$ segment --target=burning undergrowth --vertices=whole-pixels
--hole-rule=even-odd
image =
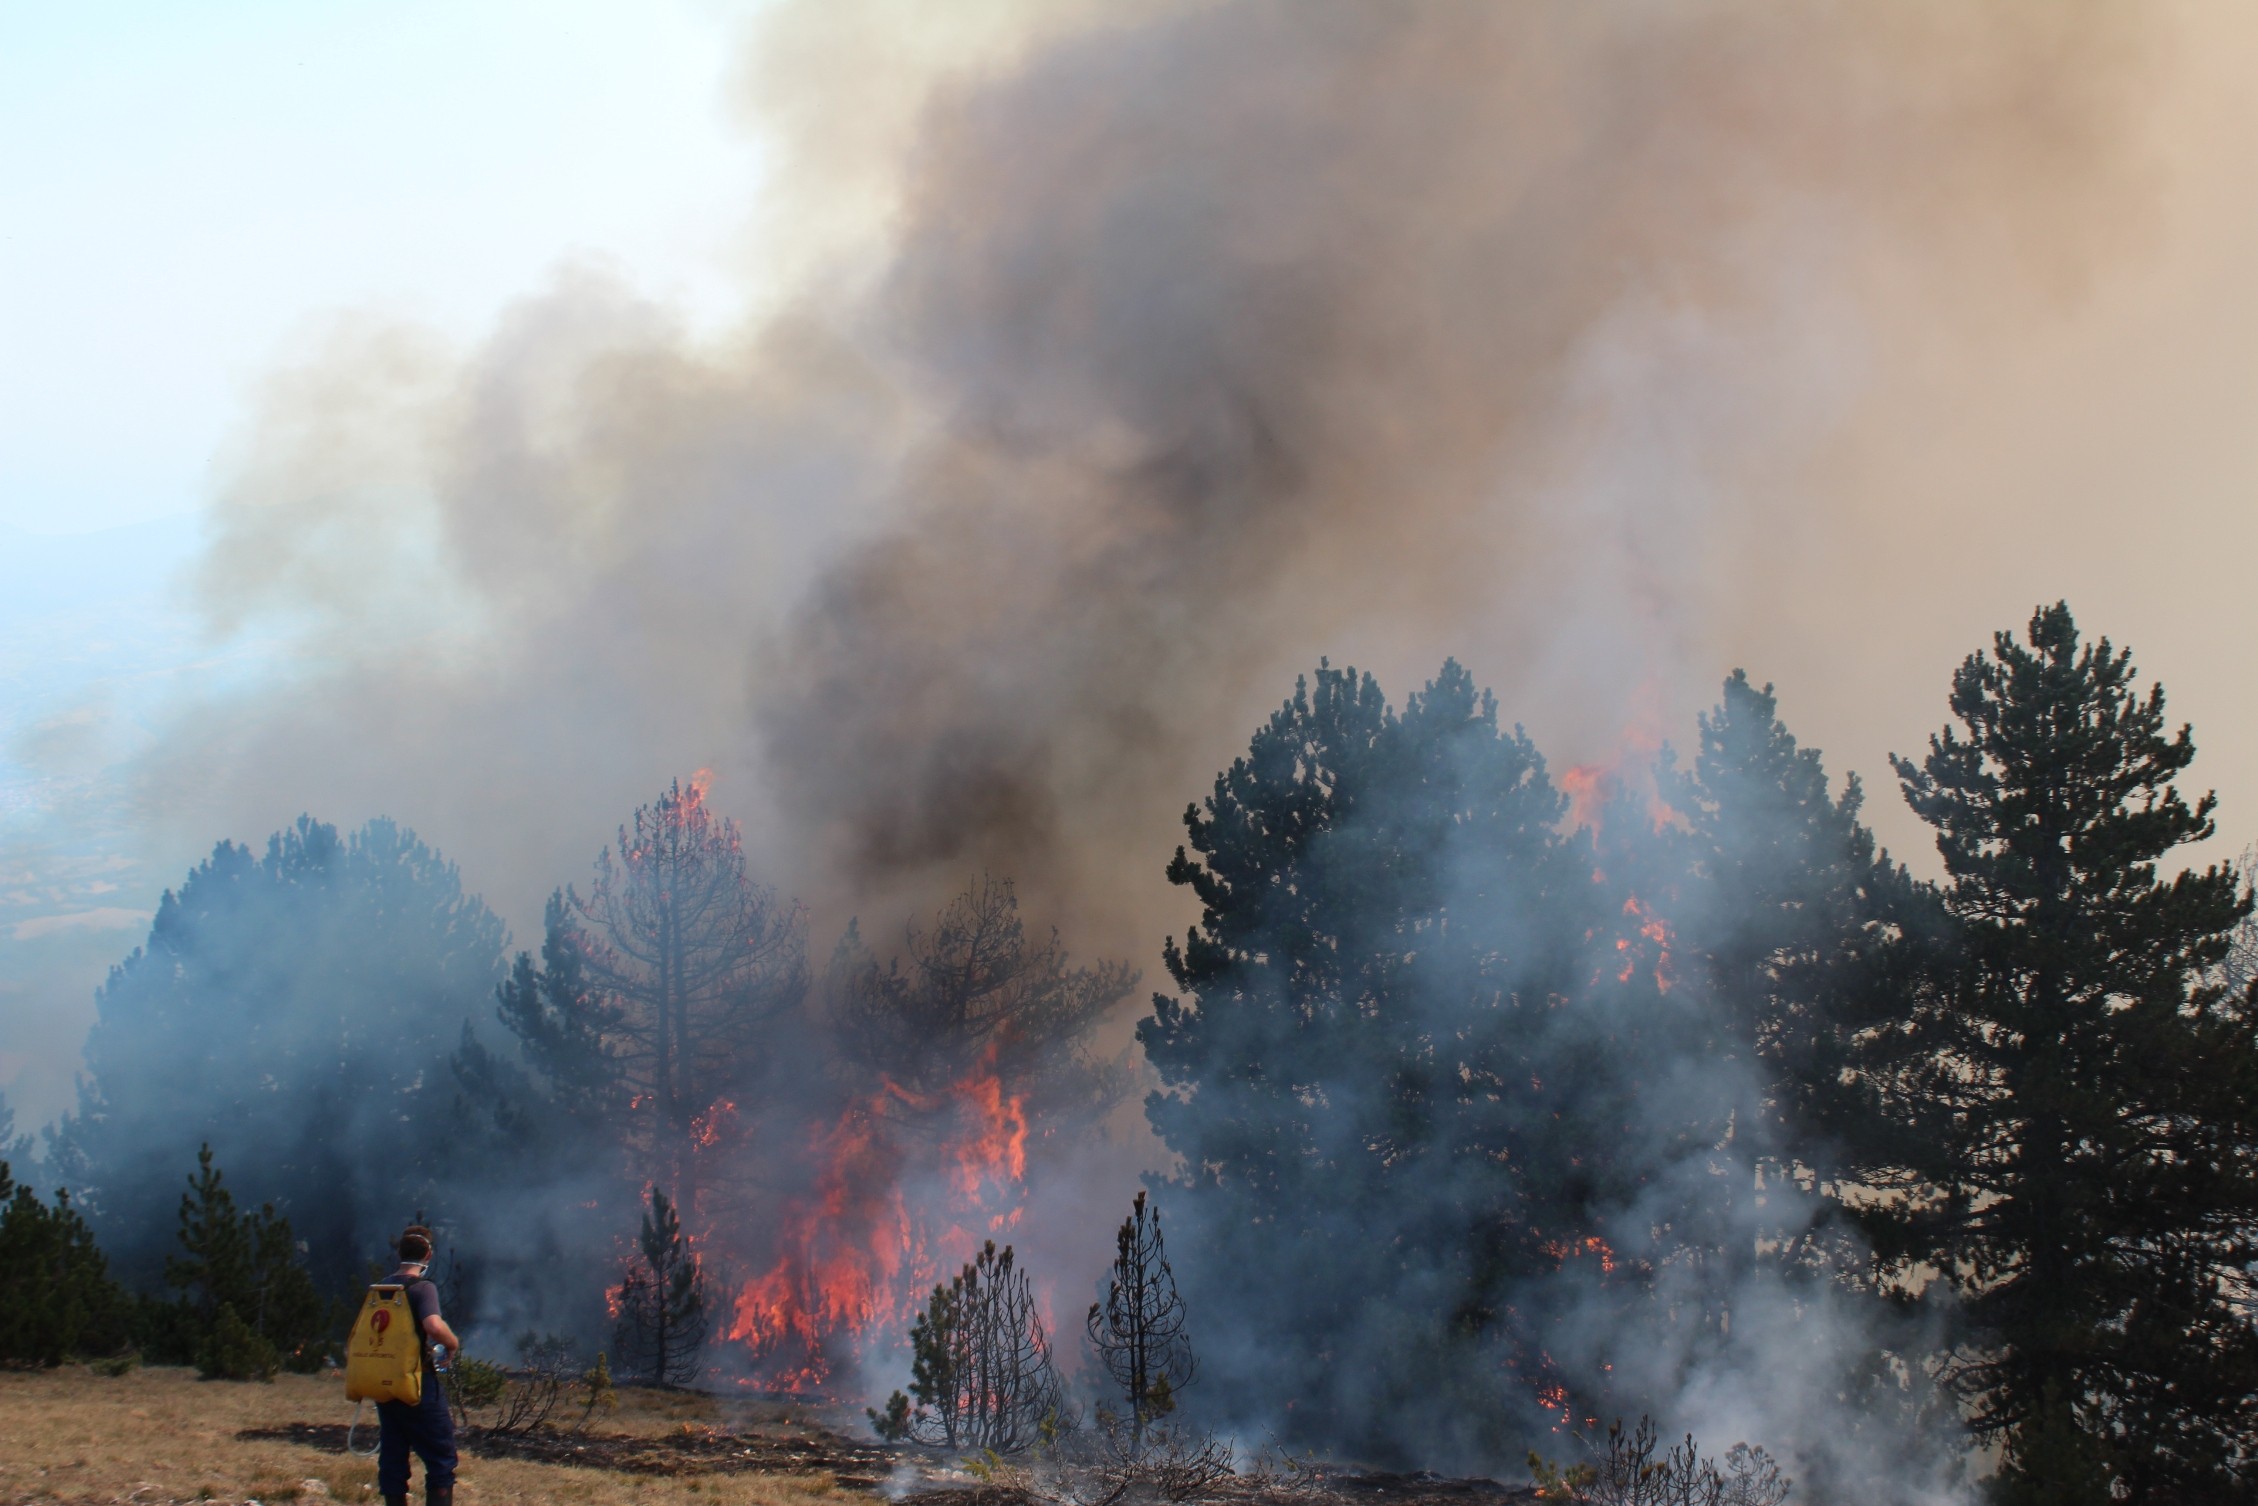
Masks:
[[[736,827],[709,812],[704,783],[693,779],[644,809],[600,860],[589,892],[563,891],[552,904],[542,962],[524,956],[503,993],[503,1014],[535,1065],[529,1093],[576,1102],[583,1149],[613,1163],[649,1211],[608,1304],[631,1363],[670,1384],[711,1377],[776,1395],[860,1395],[868,1371],[900,1358],[918,1299],[990,1240],[1015,1238],[1030,1196],[1031,1147],[1090,1128],[1116,1105],[1128,1076],[1091,1056],[1090,1034],[1135,982],[1121,965],[1073,966],[1055,936],[1029,936],[1009,881],[979,877],[883,961],[850,928],[819,979],[805,973],[801,915],[750,880]]]
[[[769,1220],[778,1251],[774,1264],[743,1283],[728,1300],[727,1341],[743,1348],[748,1385],[779,1392],[822,1392],[837,1371],[852,1379],[868,1360],[900,1352],[916,1296],[974,1255],[982,1238],[1009,1237],[1025,1212],[1028,1126],[1024,1094],[1007,1092],[990,1048],[972,1072],[937,1093],[918,1093],[890,1080],[809,1139],[815,1182],[808,1196],[788,1199]]]

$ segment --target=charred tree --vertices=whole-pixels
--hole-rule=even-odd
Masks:
[[[801,1002],[806,986],[803,915],[749,877],[738,827],[708,811],[700,785],[676,783],[619,830],[616,846],[601,853],[587,896],[568,890],[549,906],[543,965],[537,971],[521,958],[502,993],[502,1015],[553,1089],[581,1109],[614,1104],[633,1172],[673,1191],[676,1206],[695,1220],[703,1215],[700,1149],[717,1143],[737,1100],[758,1088],[769,1068],[769,1027]]]
[[[1196,1359],[1188,1336],[1185,1309],[1165,1253],[1158,1212],[1148,1209],[1146,1192],[1140,1191],[1117,1234],[1117,1257],[1105,1286],[1104,1298],[1090,1307],[1085,1324],[1092,1347],[1126,1405],[1131,1448],[1141,1449],[1147,1425],[1175,1410],[1177,1394],[1195,1377]]]
[[[636,1253],[630,1262],[619,1293],[615,1345],[625,1367],[655,1386],[686,1386],[700,1374],[702,1353],[709,1329],[708,1299],[701,1266],[682,1229],[675,1206],[663,1189],[653,1188],[642,1222]]]
[[[1012,881],[982,874],[938,912],[930,928],[910,928],[901,954],[882,965],[850,935],[832,975],[831,1021],[844,1058],[866,1073],[880,1076],[918,1095],[933,1095],[977,1072],[991,1072],[1045,1124],[1054,1127],[1093,1122],[1117,1104],[1131,1081],[1126,1069],[1093,1059],[1089,1042],[1096,1025],[1135,988],[1139,974],[1122,961],[1073,966],[1056,933],[1028,936]]]
[[[991,1242],[944,1287],[937,1286],[912,1329],[913,1366],[910,1393],[894,1392],[885,1411],[869,1414],[881,1436],[1012,1454],[1024,1452],[1062,1422],[1063,1394],[1053,1364],[1050,1345],[1025,1274],[1016,1267],[1014,1253]]]

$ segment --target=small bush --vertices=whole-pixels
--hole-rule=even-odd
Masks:
[[[506,1374],[501,1366],[458,1353],[446,1374],[444,1383],[449,1402],[458,1418],[469,1421],[472,1413],[495,1406],[502,1398],[507,1382]]]
[[[96,1374],[109,1378],[121,1377],[138,1367],[142,1360],[138,1352],[129,1350],[121,1354],[105,1357],[91,1362],[90,1367]]]
[[[231,1304],[223,1304],[217,1311],[204,1344],[197,1357],[197,1369],[205,1379],[272,1382],[281,1367],[281,1358],[274,1345],[241,1319]]]
[[[616,1410],[618,1401],[606,1353],[599,1350],[594,1364],[582,1373],[579,1383],[583,1389],[583,1411],[575,1426],[576,1431],[584,1431],[596,1410],[611,1411]]]
[[[1053,1365],[1049,1342],[1026,1275],[1016,1267],[1013,1249],[989,1243],[946,1287],[936,1286],[926,1309],[911,1327],[912,1381],[907,1397],[890,1398],[885,1413],[867,1413],[883,1437],[897,1427],[919,1442],[992,1450],[1003,1455],[1020,1454],[1073,1426]]]
[[[580,1374],[571,1342],[555,1335],[537,1335],[529,1331],[518,1340],[519,1366],[508,1373],[508,1385],[490,1432],[501,1434],[529,1434],[546,1423]]]
[[[914,1417],[911,1400],[902,1390],[896,1390],[889,1397],[883,1411],[873,1408],[866,1408],[866,1415],[878,1438],[889,1443],[909,1442],[913,1437]]]
[[[1722,1464],[1701,1454],[1693,1436],[1659,1455],[1657,1428],[1651,1417],[1642,1416],[1636,1428],[1627,1432],[1620,1420],[1611,1426],[1604,1445],[1586,1462],[1564,1469],[1532,1452],[1529,1462],[1539,1498],[1595,1506],[1784,1506],[1792,1486],[1765,1450],[1738,1442],[1728,1451]]]

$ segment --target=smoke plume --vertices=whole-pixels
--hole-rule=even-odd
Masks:
[[[251,821],[282,787],[292,807],[391,809],[446,837],[489,891],[533,895],[583,863],[607,819],[686,766],[714,765],[775,880],[819,905],[891,911],[984,864],[1104,946],[1149,948],[1173,814],[1295,672],[1328,650],[1392,671],[1455,650],[1577,754],[1685,708],[1716,675],[1722,629],[1784,545],[1825,532],[1824,463],[1865,404],[1891,398],[1891,331],[1911,318],[1962,323],[1977,342],[2073,293],[2111,251],[2146,43],[2127,13],[2046,7],[1370,6],[1241,2],[993,17],[948,48],[865,45],[900,17],[880,6],[786,12],[746,85],[787,132],[786,190],[865,206],[864,225],[809,228],[806,276],[736,335],[696,338],[603,271],[570,270],[466,353],[390,328],[354,327],[273,384],[216,509],[203,589],[221,623],[282,619],[306,653],[289,692],[193,715],[148,772],[172,808]]]
[[[227,469],[198,586],[217,629],[277,632],[292,651],[278,685],[185,712],[140,770],[145,797],[195,841],[275,827],[303,808],[346,822],[385,810],[444,848],[527,937],[540,896],[580,874],[615,822],[673,776],[709,766],[764,879],[810,904],[819,937],[857,911],[884,934],[980,869],[1008,875],[1081,954],[1150,958],[1181,912],[1160,877],[1181,810],[1319,655],[1350,658],[1405,686],[1455,652],[1560,759],[1600,756],[1676,732],[1740,650],[1796,649],[1811,628],[1760,603],[1828,604],[1783,576],[1857,543],[1838,497],[1867,497],[1875,454],[1919,444],[1934,372],[2040,329],[2142,253],[2147,119],[2171,46],[2160,12],[2104,5],[1363,4],[1292,0],[948,9],[831,0],[782,9],[753,41],[745,104],[784,154],[745,324],[699,333],[604,268],[569,267],[466,350],[413,330],[351,319],[271,382]]]

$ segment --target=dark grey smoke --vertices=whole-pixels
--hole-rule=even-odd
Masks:
[[[2076,219],[2106,169],[2105,26],[2068,27],[2035,11],[1440,5],[1251,4],[1170,6],[1052,42],[1009,74],[946,89],[927,118],[903,188],[905,231],[862,321],[936,435],[895,479],[897,522],[822,573],[761,680],[756,709],[772,775],[827,864],[850,884],[977,857],[1123,906],[1119,856],[1166,840],[1154,827],[1216,762],[1215,729],[1243,719],[1317,648],[1422,635],[1485,648],[1512,692],[1572,700],[1576,736],[1614,733],[1645,679],[1709,679],[1694,636],[1734,570],[1712,554],[1761,521],[1745,494],[1816,446],[1861,392],[1874,336],[1859,307],[1903,298],[1897,259],[1918,245],[1927,292],[2016,270],[2060,277],[2077,265]]]

